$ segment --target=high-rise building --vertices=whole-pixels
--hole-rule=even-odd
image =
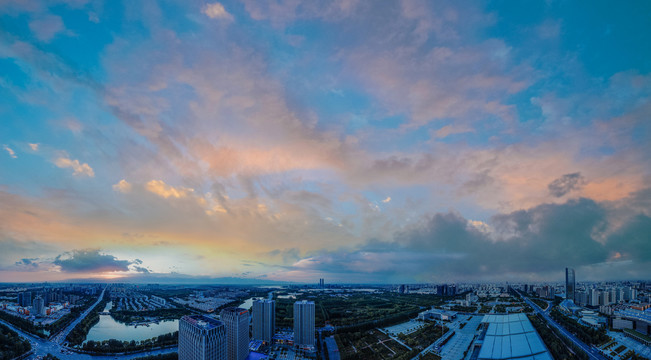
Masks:
[[[302,301],[298,301],[294,303],[294,343],[299,346],[314,346],[315,342],[315,304],[311,301],[304,300]]]
[[[224,324],[221,321],[202,315],[183,316],[179,322],[178,356],[179,360],[227,360],[226,349],[226,332]]]
[[[33,300],[32,311],[35,315],[41,316],[45,315],[45,304],[44,300],[41,296],[37,295]]]
[[[575,278],[575,273],[574,269],[570,268],[566,268],[565,271],[566,282],[565,283],[565,289],[566,299],[570,300],[575,301],[575,291],[576,287]]]
[[[220,314],[221,319],[224,323],[226,328],[227,342],[227,360],[243,360],[249,355],[249,344],[250,340],[249,335],[249,313],[247,309],[230,307],[222,310]]]
[[[262,340],[270,344],[275,333],[275,300],[255,300],[253,303],[253,338],[257,340]]]
[[[320,288],[324,288],[325,287],[324,283],[324,279],[322,278],[320,278],[319,282],[319,286]]]
[[[30,292],[20,292],[22,293],[18,293],[17,301],[19,306],[24,307],[28,307],[32,306],[32,293]]]
[[[590,296],[589,305],[592,306],[598,306],[599,304],[600,292],[593,288],[591,289],[590,290]]]
[[[599,301],[599,305],[609,305],[610,303],[610,292],[606,290],[600,292]]]

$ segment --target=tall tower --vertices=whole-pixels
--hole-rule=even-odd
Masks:
[[[574,269],[570,268],[566,268],[565,271],[566,283],[566,287],[565,291],[566,295],[566,299],[570,300],[575,301],[575,291],[576,287],[575,280],[575,273]]]
[[[273,336],[275,333],[275,300],[255,300],[253,303],[253,339],[261,340],[271,344]]]
[[[41,316],[45,315],[45,303],[43,298],[39,295],[38,295],[34,298],[32,308],[34,315],[38,315]]]
[[[298,301],[294,303],[294,344],[301,346],[315,346],[315,302],[303,300],[304,301]]]
[[[32,305],[32,296],[31,298],[32,293],[30,292],[22,292],[18,294],[18,305],[22,307],[28,307]]]
[[[225,323],[227,339],[227,360],[243,360],[249,355],[249,344],[250,340],[249,335],[249,314],[248,310],[241,308],[236,308],[232,307],[223,309],[220,314],[221,320]]]
[[[220,360],[227,360],[226,349],[226,332],[224,324],[221,321],[202,315],[183,316],[179,322],[178,356],[179,360],[205,360],[209,359]]]

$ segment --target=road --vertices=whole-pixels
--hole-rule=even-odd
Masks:
[[[335,340],[333,336],[330,336],[325,338],[325,342],[329,357],[330,360],[340,360],[340,354]]]
[[[32,347],[33,354],[27,359],[34,359],[38,356],[44,356],[49,353],[63,360],[66,359],[105,360],[118,358],[121,360],[126,360],[149,355],[156,355],[177,352],[177,347],[147,351],[125,355],[93,355],[76,353],[70,348],[63,345],[65,338],[70,331],[100,302],[104,295],[105,288],[99,297],[98,301],[83,313],[68,327],[51,339],[44,339],[26,332],[3,320],[0,320],[1,323],[7,326],[17,333],[23,338],[29,341]]]
[[[545,320],[550,324],[560,331],[563,335],[571,340],[576,345],[580,348],[588,355],[591,360],[606,360],[606,358],[596,349],[584,343],[567,330],[562,326],[556,322],[549,316],[549,312],[552,306],[548,306],[546,310],[542,310],[539,306],[526,297],[522,296],[518,290],[518,294],[534,309],[534,311],[538,314],[542,315]]]
[[[107,355],[103,356],[83,354],[72,352],[71,349],[48,339],[43,339],[23,331],[9,323],[2,320],[0,320],[1,323],[7,326],[17,333],[22,337],[30,342],[32,347],[33,353],[28,359],[34,359],[38,356],[44,356],[49,353],[54,355],[61,359],[68,359],[72,360],[76,359],[95,360],[103,360],[114,359],[118,356],[120,360],[126,360],[149,355],[156,355],[177,352],[177,347],[168,348],[125,355]]]
[[[81,315],[65,328],[57,334],[51,337],[51,340],[58,344],[62,344],[65,340],[74,327],[82,321],[103,299],[107,286],[102,291],[97,300],[94,304],[84,311]]]

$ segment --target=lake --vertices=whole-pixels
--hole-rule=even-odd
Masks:
[[[143,325],[136,326],[123,324],[116,321],[109,315],[100,315],[100,319],[98,323],[90,329],[86,340],[100,341],[112,339],[116,339],[122,341],[130,341],[132,340],[139,341],[178,331],[178,320],[168,320],[157,323],[151,323],[147,326]],[[107,311],[113,306],[110,301],[104,310]]]

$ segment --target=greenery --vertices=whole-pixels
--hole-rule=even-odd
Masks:
[[[95,298],[91,297],[87,297],[84,302],[83,305],[79,306],[71,307],[70,312],[62,317],[56,321],[48,325],[47,328],[51,335],[55,334],[63,329],[76,319],[87,309],[95,302]]]
[[[178,353],[168,353],[170,354],[165,354],[153,355],[141,357],[134,358],[133,360],[178,360]]]
[[[36,335],[40,337],[45,338],[46,336],[44,332],[44,326],[36,325],[30,321],[25,319],[21,317],[10,314],[0,310],[0,319],[1,319],[13,325],[22,330]]]
[[[399,334],[398,337],[410,347],[420,349],[421,351],[443,335],[448,330],[447,327],[441,326],[434,322],[427,324],[421,328],[407,335]]]
[[[489,313],[491,311],[492,307],[493,306],[486,305],[482,305],[480,311],[479,309],[479,313]]]
[[[123,323],[129,323],[146,321],[150,318],[154,318],[161,320],[178,319],[185,315],[191,314],[192,312],[184,308],[178,308],[176,309],[161,309],[146,311],[117,311],[113,309],[110,310],[111,317],[117,321]]]
[[[336,327],[338,331],[359,331],[363,329],[368,330],[376,327],[407,320],[411,317],[415,317],[423,308],[427,308],[432,305],[443,304],[443,298],[433,295],[421,295],[413,294],[409,295],[392,293],[385,293],[375,295],[353,294],[349,296],[336,297],[324,295],[305,297],[294,299],[276,299],[276,323],[278,328],[291,328],[293,324],[293,305],[295,301],[305,299],[313,300],[316,306],[315,321],[317,327],[322,326],[328,323]]]
[[[337,343],[342,359],[348,360],[377,359],[408,360],[418,355],[423,349],[413,348],[409,350],[383,333],[377,330],[371,330],[366,332],[351,332],[335,335],[335,339]],[[428,359],[428,357],[423,357],[423,359]]]
[[[122,341],[114,339],[106,340],[100,342],[91,340],[84,343],[82,347],[83,350],[94,353],[115,353],[132,352],[174,345],[178,343],[178,331],[176,332],[162,335],[149,339],[137,342],[133,340],[131,341]]]
[[[581,360],[586,360],[589,358],[587,354],[559,332],[556,328],[549,326],[545,320],[539,315],[535,316],[530,314],[529,319],[551,353],[553,359],[560,360],[572,360],[576,359]]]
[[[605,329],[598,329],[582,325],[577,321],[562,314],[559,310],[554,308],[550,313],[552,318],[562,326],[569,331],[586,344],[592,344],[599,345],[611,340],[606,334]]]
[[[109,300],[109,297],[104,297],[97,306],[94,307],[85,318],[78,323],[67,336],[66,340],[73,345],[79,345],[85,340],[87,335],[89,331],[93,326],[99,322],[99,313],[102,312]]]
[[[31,346],[29,342],[21,338],[16,332],[12,330],[8,327],[0,323],[0,360],[5,360],[12,359],[21,355],[31,350]]]
[[[55,356],[50,353],[47,354],[47,355],[43,357],[43,360],[60,360],[59,358]]]
[[[543,310],[544,310],[548,307],[548,303],[545,301],[540,299],[532,298],[530,300]]]
[[[450,310],[458,312],[467,313],[472,313],[476,311],[478,309],[474,306],[464,306],[457,305],[450,307]]]

